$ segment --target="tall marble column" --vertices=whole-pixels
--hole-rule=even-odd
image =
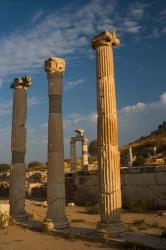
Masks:
[[[71,171],[75,171],[76,169],[76,143],[72,141],[70,143],[70,157]]]
[[[10,171],[10,189],[9,193],[10,209],[11,214],[13,218],[20,219],[25,217],[25,173],[26,166],[25,162],[26,144],[26,128],[25,128],[27,112],[27,88],[31,86],[32,78],[27,76],[20,78],[16,78],[11,86],[12,89],[14,89],[13,104],[12,127],[11,145],[12,155],[12,161]]]
[[[62,108],[62,81],[65,68],[65,62],[63,58],[50,57],[45,62],[45,71],[47,72],[48,84],[49,106],[48,132],[48,172],[47,195],[48,209],[46,223],[48,223],[50,229],[58,229],[67,228],[68,224],[65,211],[65,191],[64,168],[64,142],[63,131]]]
[[[82,142],[82,165],[83,167],[88,165],[88,140],[86,139],[85,138]]]
[[[113,53],[112,46],[115,45],[116,46],[120,44],[120,40],[116,38],[115,32],[103,32],[96,36],[92,38],[92,46],[96,51],[96,58],[97,92],[97,111],[98,115],[97,122],[97,133],[98,151],[99,177],[99,195],[100,217],[100,221],[97,227],[98,232],[103,235],[108,234],[114,236],[119,234],[124,231],[123,224],[121,220],[121,194],[120,171],[120,160],[118,148],[118,139],[117,116],[116,106],[115,83],[114,76]]]

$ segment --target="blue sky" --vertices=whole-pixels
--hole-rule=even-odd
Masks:
[[[96,34],[104,30],[116,30],[117,34],[121,41],[121,46],[114,49],[115,75],[116,83],[117,105],[119,121],[119,141],[121,146],[155,129],[159,123],[166,119],[166,21],[166,0],[150,0],[133,1],[114,0],[70,1],[64,0],[58,1],[46,0],[48,1],[1,0],[0,17],[0,131],[0,162],[10,162],[11,157],[10,148],[12,93],[10,85],[14,78],[23,75],[31,75],[33,79],[32,87],[28,91],[28,114],[27,125],[28,131],[27,162],[34,160],[47,161],[47,124],[48,110],[47,81],[43,66],[44,60],[51,56],[63,57],[66,61],[66,69],[63,84],[64,89],[63,102],[64,130],[65,156],[68,157],[70,139],[75,128],[84,128],[89,140],[96,138],[96,89],[95,66],[95,53],[91,48],[91,38]]]

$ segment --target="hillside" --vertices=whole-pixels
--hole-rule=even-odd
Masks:
[[[159,125],[157,129],[153,131],[148,135],[144,137],[142,137],[137,140],[133,142],[123,146],[121,149],[121,160],[122,164],[126,164],[128,152],[130,147],[132,148],[133,155],[136,159],[135,160],[135,164],[137,165],[141,164],[146,165],[150,164],[151,165],[160,165],[164,163],[164,160],[166,156],[166,122],[164,121],[163,123]]]

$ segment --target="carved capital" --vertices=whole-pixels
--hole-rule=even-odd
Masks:
[[[25,76],[23,77],[15,78],[13,82],[10,87],[16,89],[25,89],[29,88],[32,84],[32,77],[30,76]]]
[[[120,45],[120,40],[116,37],[116,33],[113,31],[114,32],[105,31],[97,35],[92,38],[92,48],[95,49],[98,47],[103,46],[109,46],[111,45],[116,46]]]
[[[65,60],[61,58],[51,57],[47,59],[44,64],[45,70],[48,73],[52,72],[51,73],[55,72],[62,73],[65,71]]]

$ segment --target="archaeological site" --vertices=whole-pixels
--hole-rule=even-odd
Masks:
[[[1,148],[0,183],[0,250],[57,249],[95,249],[124,249],[137,250],[141,249],[166,250],[166,123],[163,118],[166,110],[166,93],[161,94],[158,101],[146,101],[146,91],[140,83],[144,66],[138,66],[138,72],[134,74],[136,65],[133,59],[130,63],[128,58],[139,50],[140,60],[146,65],[148,59],[142,57],[144,52],[137,48],[142,38],[136,37],[131,47],[131,42],[125,33],[134,34],[141,32],[139,22],[150,5],[144,1],[131,1],[125,18],[115,17],[116,22],[121,22],[120,28],[114,28],[114,23],[110,24],[109,10],[115,3],[110,4],[108,0],[100,1],[95,0],[80,6],[80,11],[75,10],[69,16],[67,11],[63,8],[64,23],[59,13],[41,22],[40,18],[47,13],[41,10],[32,20],[31,25],[38,28],[30,35],[26,35],[27,43],[24,48],[27,58],[24,62],[16,51],[22,66],[16,75],[17,60],[14,67],[10,61],[11,75],[1,72],[2,78],[7,79],[10,99],[11,112],[1,98],[0,116],[4,118],[0,127]],[[28,64],[33,50],[37,54],[43,51],[39,61],[33,61],[30,68]],[[146,50],[150,50],[152,45],[147,45],[149,37],[156,36],[155,40],[164,33],[164,29],[160,34],[156,32],[147,35],[145,44]],[[94,18],[105,19],[101,26],[96,22],[95,25],[102,27],[92,30],[90,24]],[[151,63],[155,63],[154,56],[152,60],[148,62],[152,76],[149,81],[154,77]],[[157,10],[163,23],[165,22],[163,10]],[[83,37],[77,36],[79,19]],[[39,46],[35,44],[37,33],[39,28],[40,33]],[[127,81],[134,83],[134,78],[137,83],[136,87],[127,85]],[[26,47],[32,38],[31,49],[26,51]],[[5,111],[9,118],[10,124],[5,120]],[[82,63],[80,67],[78,63],[82,55]],[[44,5],[52,6],[50,0]],[[87,18],[89,20],[89,28],[85,23]],[[19,32],[16,40],[22,39]],[[20,53],[23,45],[19,41]],[[52,38],[55,29],[55,40]],[[47,44],[39,49],[42,43]],[[134,99],[139,102],[133,104]],[[34,95],[40,96],[38,100]],[[7,43],[12,43],[12,38]],[[90,71],[91,77],[87,77]],[[47,31],[48,26],[52,29]],[[85,43],[88,48],[84,49]],[[126,46],[130,47],[125,51]],[[59,24],[59,34],[57,29]],[[141,96],[143,101],[139,101]]]

